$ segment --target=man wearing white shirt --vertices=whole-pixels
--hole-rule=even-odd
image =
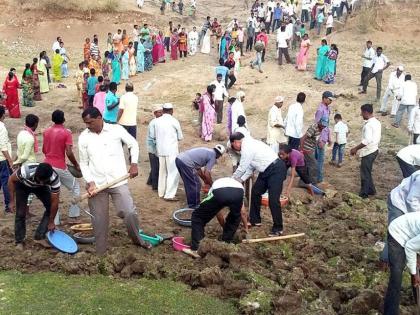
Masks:
[[[132,82],[127,82],[125,87],[126,93],[121,96],[119,104],[118,118],[117,119],[118,123],[124,127],[130,135],[136,139],[137,131],[137,115],[138,105],[139,101],[137,96],[133,93],[134,87]]]
[[[9,190],[7,185],[11,172],[11,170],[13,165],[13,161],[11,157],[12,153],[12,147],[8,135],[8,131],[3,121],[6,117],[5,112],[5,107],[1,106],[0,109],[0,152],[0,180],[1,188],[3,191],[5,213],[11,213],[9,205],[10,201],[10,197]]]
[[[395,122],[391,125],[398,128],[399,128],[403,115],[407,110],[407,117],[410,121],[411,113],[417,104],[417,84],[411,80],[411,74],[406,74],[405,77],[405,81],[402,85],[400,89],[400,95],[397,95],[397,97],[400,102],[395,118]]]
[[[388,235],[390,275],[388,285],[387,291],[384,302],[384,315],[395,315],[399,314],[399,309],[403,272],[406,265],[411,276],[411,282],[413,287],[420,287],[420,278],[417,271],[417,255],[420,254],[420,212],[411,212],[403,215],[393,220],[388,229]]]
[[[311,0],[302,0],[301,15],[301,22],[304,23],[309,22],[309,15],[311,4]]]
[[[392,96],[392,102],[391,117],[395,116],[397,112],[399,106],[399,102],[397,98],[401,93],[400,89],[405,79],[405,75],[403,74],[404,68],[403,66],[398,66],[397,70],[390,73],[388,86],[384,94],[381,107],[379,111],[383,116],[385,116],[389,113],[387,113],[388,98]]]
[[[285,119],[285,134],[289,137],[288,142],[289,147],[292,149],[298,150],[300,145],[300,139],[303,135],[303,114],[304,116],[303,108],[303,104],[305,101],[306,97],[305,93],[301,92],[297,96],[296,102],[289,107],[287,115]]]
[[[55,42],[53,43],[52,48],[52,49],[54,53],[57,49],[60,50],[61,46],[60,48],[60,44],[62,41],[61,37],[57,37]]]
[[[178,145],[178,141],[182,140],[183,136],[179,121],[172,116],[173,112],[173,106],[170,102],[163,104],[163,115],[155,120],[155,129],[151,131],[150,135],[153,140],[155,138],[157,154],[159,158],[159,172],[158,193],[159,197],[163,198],[167,201],[175,201],[179,200],[175,196],[179,182],[179,175],[175,164],[175,160],[179,152]]]
[[[133,28],[132,35],[132,39],[134,43],[134,48],[135,50],[134,55],[137,56],[138,43],[139,39],[139,34],[138,25],[134,25]]]
[[[252,23],[252,27],[255,28],[256,28],[257,24],[257,19],[252,11],[250,17],[249,16],[247,20],[247,24],[248,26],[251,21]]]
[[[363,60],[363,65],[361,74],[361,78],[359,86],[363,86],[363,84],[365,77],[369,74],[370,70],[372,67],[372,61],[375,55],[375,51],[372,47],[372,41],[368,40],[366,43],[366,48],[362,56]]]
[[[412,144],[414,145],[409,145],[398,152],[396,158],[399,164],[404,178],[406,178],[410,176],[415,172],[420,169],[420,144]]]
[[[214,93],[215,107],[217,115],[217,123],[221,125],[223,118],[223,109],[224,97],[228,98],[229,96],[225,86],[225,84],[223,80],[223,75],[219,72],[217,75],[217,80],[213,81],[210,85],[215,85],[216,88]]]
[[[419,104],[412,110],[408,125],[408,130],[411,137],[412,135],[412,143],[416,144],[420,144],[420,104]]]
[[[191,55],[195,55],[197,52],[197,47],[199,35],[197,31],[196,32],[196,28],[194,25],[193,30],[188,33],[188,42],[189,54]]]
[[[239,115],[240,116],[244,116],[246,120],[246,117],[243,104],[243,103],[245,99],[245,94],[243,91],[239,91],[236,96],[236,100],[234,102],[231,106],[231,115],[230,122],[229,121],[228,123],[228,127],[231,122],[231,133],[240,126],[237,123]]]
[[[330,12],[332,11],[328,12],[328,16],[326,22],[326,35],[328,35],[332,33],[334,20],[332,12]]]
[[[257,17],[263,20],[265,18],[266,8],[265,9],[264,4],[262,1],[259,7],[258,6]]]
[[[378,148],[381,138],[381,123],[374,117],[372,104],[365,104],[361,106],[361,114],[365,122],[362,131],[362,140],[360,144],[350,150],[350,154],[354,156],[360,149],[359,155],[361,159],[360,171],[361,183],[361,188],[359,196],[365,199],[376,194],[376,191],[372,176],[372,172],[373,164],[378,154]]]
[[[78,144],[79,148],[80,166],[83,176],[87,184],[87,191],[90,196],[88,202],[90,210],[93,216],[92,222],[94,230],[96,250],[99,255],[105,254],[107,247],[109,216],[109,197],[111,196],[118,216],[123,219],[130,237],[135,244],[148,248],[150,246],[141,240],[138,232],[139,228],[138,219],[133,200],[130,194],[126,180],[98,193],[96,191],[97,188],[123,176],[127,174],[127,171],[123,148],[123,144],[127,145],[130,152],[131,165],[128,172],[131,178],[138,176],[138,164],[139,148],[137,142],[122,126],[114,124],[108,124],[103,121],[102,116],[96,107],[90,107],[83,112],[82,117],[87,128],[81,133]]]
[[[332,16],[336,15],[336,16],[339,20],[340,16],[340,12],[341,0],[333,0],[332,3]]]
[[[282,117],[281,108],[283,105],[284,99],[281,95],[275,98],[274,104],[270,110],[268,115],[267,132],[267,136],[266,143],[272,148],[275,153],[279,153],[279,144],[288,142],[285,136],[284,131],[284,122]]]
[[[277,34],[278,57],[278,65],[282,65],[283,58],[283,54],[285,58],[287,63],[291,63],[291,61],[288,50],[290,39],[288,32],[287,34],[286,26],[282,25],[279,30]]]
[[[291,42],[291,41],[293,37],[293,22],[291,18],[290,17],[286,23],[286,30],[285,30],[288,36],[288,41],[289,47]]]
[[[259,174],[252,188],[251,194],[250,221],[251,225],[257,226],[261,225],[261,217],[260,213],[261,207],[261,197],[268,189],[269,201],[269,205],[273,221],[273,225],[269,236],[278,236],[283,234],[283,222],[280,201],[280,196],[283,186],[283,182],[286,178],[287,170],[284,162],[278,158],[278,156],[269,146],[262,142],[251,137],[245,137],[240,133],[235,133],[230,136],[230,142],[233,149],[241,152],[241,156],[239,165],[233,175],[235,179],[242,183],[246,181],[252,174],[255,169]]]
[[[383,71],[387,69],[390,65],[389,59],[381,52],[383,51],[382,47],[377,47],[376,51],[376,55],[372,58],[372,66],[370,71],[364,79],[362,90],[358,93],[362,94],[366,94],[368,84],[371,79],[375,77],[377,85],[377,90],[376,99],[379,100],[381,96],[381,87]]]

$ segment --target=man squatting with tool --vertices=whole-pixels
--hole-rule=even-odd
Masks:
[[[97,254],[101,255],[106,253],[107,247],[108,229],[109,221],[109,195],[111,197],[118,216],[124,220],[128,233],[134,244],[139,245],[146,248],[150,248],[150,244],[146,243],[140,238],[139,231],[139,224],[136,210],[126,180],[97,193],[96,189],[100,186],[122,177],[127,174],[126,164],[124,155],[123,146],[125,144],[129,150],[131,163],[129,171],[130,178],[135,178],[138,174],[138,168],[137,164],[139,155],[139,148],[135,139],[121,126],[117,124],[109,124],[104,122],[101,114],[97,108],[93,107],[89,107],[83,112],[82,117],[87,128],[81,134],[79,138],[79,150],[80,166],[83,176],[87,183],[86,189],[90,197],[88,201],[89,207],[93,216],[92,220],[94,231],[96,248]]]

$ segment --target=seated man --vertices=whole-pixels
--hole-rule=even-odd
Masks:
[[[229,207],[230,211],[223,226],[223,231],[222,240],[226,242],[231,242],[241,220],[241,210],[243,202],[244,192],[243,186],[239,182],[232,178],[225,177],[215,181],[212,186],[207,197],[203,200],[198,208],[192,213],[191,250],[194,255],[197,256],[196,252],[198,249],[200,241],[204,238],[204,228],[209,221],[219,213],[219,211],[225,207]]]
[[[281,144],[279,148],[279,156],[286,164],[287,168],[291,167],[291,177],[287,186],[286,195],[289,198],[290,193],[296,174],[297,173],[307,189],[313,197],[314,193],[311,185],[312,183],[309,177],[308,169],[305,165],[304,157],[303,153],[291,148],[286,144]]]
[[[30,163],[21,166],[16,172],[11,175],[8,182],[8,186],[11,200],[10,207],[13,213],[15,209],[13,201],[16,200],[15,236],[15,241],[18,249],[23,249],[24,242],[26,235],[26,226],[27,202],[29,194],[33,194],[44,204],[45,211],[38,227],[35,233],[34,239],[44,246],[48,246],[45,240],[45,235],[48,230],[52,232],[55,228],[54,219],[57,213],[59,201],[60,183],[59,177],[50,165],[46,163]]]

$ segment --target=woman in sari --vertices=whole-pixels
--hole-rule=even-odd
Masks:
[[[4,104],[7,109],[9,113],[9,117],[12,118],[20,118],[20,113],[19,100],[18,89],[20,88],[20,84],[15,74],[11,71],[10,70],[7,77],[4,82],[3,87],[3,92],[5,93],[6,97]]]
[[[296,64],[297,70],[304,71],[306,71],[308,59],[309,57],[309,49],[311,45],[308,34],[304,34],[301,42],[300,49],[299,53],[297,55]]]
[[[129,59],[129,75],[131,76],[135,76],[136,74],[136,64],[135,53],[135,49],[133,43],[134,42],[130,42],[128,47]]]
[[[201,53],[206,54],[210,54],[211,46],[210,29],[207,29],[207,30],[204,37],[203,36],[203,40],[201,48]]]
[[[61,82],[62,78],[61,66],[64,60],[64,59],[61,55],[59,49],[57,49],[52,59],[53,78],[55,82]]]
[[[161,32],[160,30],[156,39],[158,46],[158,62],[160,63],[164,63],[166,59],[165,47],[164,42],[164,38],[162,30]]]
[[[112,70],[112,77],[111,81],[117,83],[115,84],[120,84],[121,78],[121,57],[120,53],[116,50],[114,52],[114,56],[111,64]]]
[[[144,53],[144,70],[147,71],[151,71],[153,66],[152,52],[153,46],[152,42],[150,37],[146,39],[143,44],[145,50]]]
[[[109,75],[111,70],[111,62],[110,55],[109,51],[105,51],[104,55],[104,59],[102,63],[101,69],[102,71],[102,75],[104,78],[105,79],[109,79]]]
[[[83,48],[83,52],[84,58],[85,61],[89,61],[90,57],[90,46],[91,46],[90,42],[90,38],[86,38],[85,41]]]
[[[328,84],[334,83],[335,79],[336,71],[336,63],[338,56],[338,49],[336,45],[337,44],[332,44],[330,49],[327,55],[326,67],[326,71],[324,76],[323,81]]]
[[[38,66],[39,74],[38,74],[40,86],[40,93],[45,93],[49,92],[49,86],[47,72],[47,61],[45,60],[45,56],[46,52],[44,51],[40,53],[40,58],[38,62]],[[24,71],[24,75],[25,77],[25,73]],[[31,83],[32,85],[32,81],[31,79]]]
[[[91,69],[95,69],[95,75],[97,76],[101,76],[102,74],[102,68],[101,64],[96,55],[92,55],[90,60],[88,64],[88,68]]]
[[[142,38],[138,43],[136,60],[137,62],[137,72],[141,72],[140,73],[144,72],[144,55],[145,49],[143,45],[144,41]]]
[[[32,78],[33,98],[33,100],[37,101],[41,101],[42,99],[41,95],[40,90],[39,72],[37,64],[38,64],[38,59],[36,58],[33,59],[33,64],[31,65],[30,70],[31,70],[33,75]],[[60,75],[61,73],[61,68],[60,70]]]
[[[82,102],[83,110],[87,109],[89,105],[88,99],[87,86],[87,81],[89,77],[89,73],[84,73],[83,77],[82,92]]]
[[[129,78],[129,53],[127,48],[125,48],[122,54],[121,60],[122,70],[121,79],[124,80],[128,80]]]
[[[203,109],[203,114],[201,130],[201,136],[204,141],[208,142],[212,140],[212,136],[214,131],[214,127],[216,120],[216,116],[215,103],[213,98],[213,94],[215,90],[215,86],[210,84],[207,88],[207,92],[202,96],[201,101],[201,105]]]
[[[126,30],[124,29],[122,33],[122,43],[125,49],[126,48],[127,48],[129,44],[129,38],[128,38]]]
[[[171,52],[171,60],[178,60],[178,52],[179,38],[178,34],[177,29],[174,29],[170,40]]]
[[[158,52],[159,50],[157,42],[157,37],[158,36],[154,35],[152,37],[153,48],[152,51],[152,55],[153,65],[157,64],[159,59]]]
[[[317,62],[315,72],[315,79],[320,80],[324,78],[326,71],[327,54],[330,49],[330,48],[324,38],[321,42],[321,46],[317,49]]]
[[[33,74],[29,67],[31,66],[29,63],[25,65],[25,69],[23,73],[22,80],[23,102],[23,106],[29,107],[33,107],[33,97],[32,80]]]

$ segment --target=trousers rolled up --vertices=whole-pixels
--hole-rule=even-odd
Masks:
[[[184,184],[188,207],[194,209],[198,207],[200,203],[201,182],[196,170],[188,166],[180,159],[176,157],[175,163],[181,178]]]
[[[175,163],[176,155],[172,155],[170,156],[159,156],[159,172],[158,189],[158,193],[159,197],[169,199],[174,198],[176,194],[179,182],[179,175]]]
[[[379,71],[375,73],[369,72],[365,78],[364,77],[363,87],[363,91],[366,92],[369,81],[373,78],[375,78],[377,86],[376,97],[377,100],[379,100],[381,96],[381,91],[382,75],[382,71]]]
[[[261,197],[268,189],[269,199],[269,206],[273,221],[272,231],[283,231],[283,222],[280,201],[280,196],[282,191],[284,178],[285,178],[286,171],[283,161],[277,160],[269,165],[264,172],[259,174],[252,188],[251,194],[250,221],[251,224],[261,224],[261,217],[260,213],[261,209]]]
[[[127,184],[116,187],[107,189],[88,199],[88,203],[90,211],[93,216],[92,221],[94,231],[96,251],[99,256],[106,253],[108,241],[109,217],[109,198],[110,196],[118,217],[124,220],[128,234],[133,243],[137,245],[141,245],[141,239],[139,233],[139,224],[136,210]]]
[[[217,124],[221,124],[223,120],[223,100],[215,100],[215,106],[217,117]]]
[[[61,184],[68,189],[74,199],[77,199],[80,195],[80,187],[79,183],[76,178],[72,175],[68,169],[53,168],[59,177]],[[76,204],[72,203],[69,208],[68,213],[68,218],[75,218],[80,216],[80,207]],[[54,222],[58,226],[60,223],[60,210],[58,210]]]
[[[41,201],[45,208],[45,210],[37,229],[35,233],[34,239],[37,240],[45,239],[45,235],[48,229],[48,225],[50,217],[51,205],[51,194],[50,190],[46,187],[39,187],[35,188],[29,187],[17,181],[15,188],[16,209],[15,224],[15,241],[17,244],[21,243],[25,240],[26,234],[26,226],[27,204],[28,195],[33,194]]]
[[[206,225],[211,219],[217,215],[217,213],[225,207],[229,207],[229,213],[225,221],[222,238],[223,241],[227,242],[231,242],[240,223],[241,217],[241,210],[243,202],[244,191],[241,188],[227,187],[214,189],[210,195],[205,199],[203,201],[197,209],[193,211],[191,221],[192,225],[191,238],[191,250],[197,250],[200,242],[204,237],[204,229]]]
[[[146,184],[152,186],[153,191],[158,189],[159,175],[159,159],[156,155],[152,153],[148,153],[149,156],[150,170],[149,176]]]
[[[388,104],[388,100],[391,96],[392,101],[391,114],[392,115],[396,115],[397,111],[399,107],[399,102],[391,89],[387,88],[385,91],[380,109],[381,112],[387,112]]]

